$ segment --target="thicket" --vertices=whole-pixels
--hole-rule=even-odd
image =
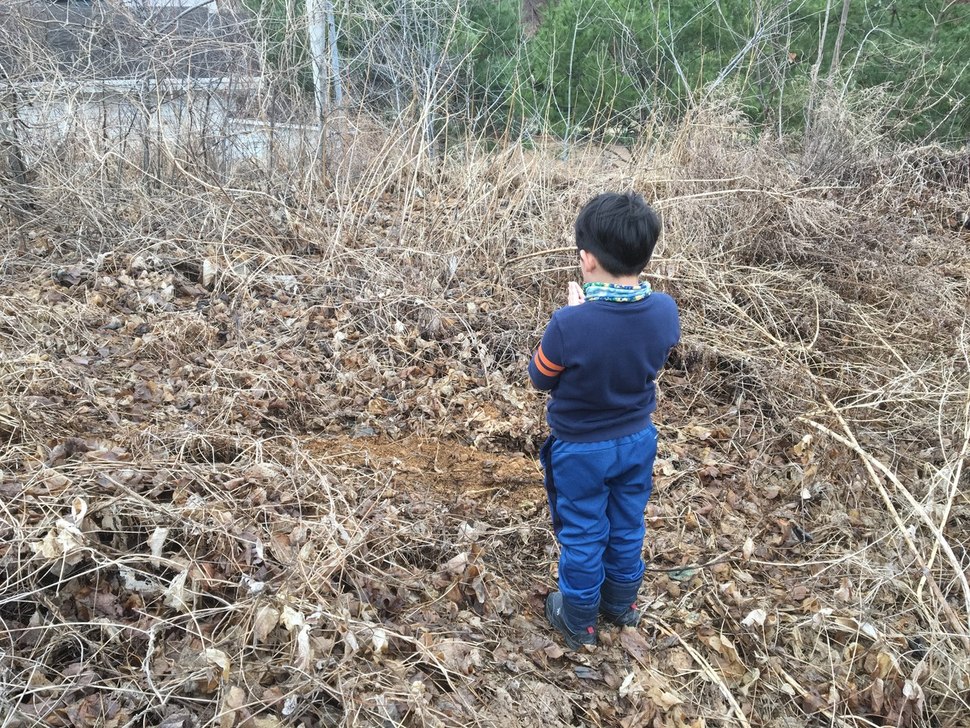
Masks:
[[[820,97],[833,93],[881,100],[888,110],[884,121],[909,137],[959,141],[970,133],[968,55],[970,44],[970,5],[952,0],[913,2],[830,0],[665,3],[654,0],[554,0],[542,6],[538,23],[524,22],[521,0],[370,0],[366,2],[323,3],[334,13],[341,59],[339,73],[358,91],[358,97],[397,117],[416,100],[444,125],[519,137],[550,132],[566,138],[591,133],[599,137],[626,137],[662,112],[684,114],[706,99],[726,91],[741,99],[750,121],[784,132],[801,132],[812,126]],[[267,63],[294,70],[306,90],[312,89],[305,0],[246,0],[264,32]]]
[[[732,99],[738,73],[704,87],[682,118],[646,127],[629,148],[577,141],[563,159],[555,142],[434,145],[458,119],[502,132],[522,107],[554,122],[565,98],[570,136],[588,120],[572,116],[579,88],[595,109],[615,108],[621,78],[562,89],[550,71],[556,102],[526,77],[524,52],[553,28],[554,7],[530,39],[508,47],[511,66],[466,32],[472,26],[441,3],[336,6],[345,99],[360,101],[316,125],[309,84],[328,75],[306,69],[305,10],[292,2],[251,41],[252,15],[213,39],[122,3],[97,3],[71,55],[45,31],[67,26],[32,0],[6,0],[0,7],[4,102],[0,148],[0,710],[5,726],[504,727],[736,725],[755,728],[808,725],[959,728],[970,710],[970,379],[969,155],[903,143],[884,128],[885,96],[863,107],[822,62],[801,155],[756,128]],[[648,521],[650,570],[641,630],[608,633],[596,654],[566,656],[542,614],[556,555],[534,451],[546,433],[543,396],[525,386],[525,364],[577,263],[570,231],[577,209],[597,191],[630,187],[657,203],[666,227],[648,278],[682,305],[684,338],[663,376],[660,455]],[[480,26],[503,36],[501,3],[478,6]],[[104,48],[122,49],[134,64],[97,63]],[[207,76],[186,78],[186,60],[208,57]],[[253,80],[251,68],[273,53],[278,68]],[[389,123],[375,123],[369,108],[388,109]],[[465,81],[492,78],[493,95]]]

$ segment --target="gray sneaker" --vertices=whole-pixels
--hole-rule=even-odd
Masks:
[[[601,606],[599,615],[607,622],[618,627],[634,627],[638,626],[641,615],[635,603],[619,613],[614,613],[609,611]]]

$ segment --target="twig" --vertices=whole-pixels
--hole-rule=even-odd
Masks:
[[[970,586],[956,557],[945,538],[922,507],[889,469],[859,445],[848,426],[833,406],[833,410],[848,434],[847,438],[814,421],[800,416],[796,418],[848,447],[860,456],[909,549],[920,566],[922,575],[926,578],[941,608],[962,640],[966,649],[970,650],[970,629],[962,623],[932,577],[924,559],[908,532],[893,504],[889,495],[881,481],[876,474],[875,469],[880,470],[906,499],[934,535],[953,567],[957,578],[963,587],[969,616],[970,614]]]
[[[710,681],[716,685],[724,698],[728,701],[739,723],[745,728],[751,728],[749,722],[735,697],[722,678],[699,652],[683,639],[683,637],[661,618],[655,615],[645,615],[666,634],[677,639],[698,665]]]
[[[811,694],[789,673],[783,668],[779,667],[775,668],[772,669],[777,669],[778,675],[804,699],[811,697]],[[826,708],[819,708],[818,712],[822,714],[831,721],[845,728],[854,728],[851,724],[847,723],[844,719],[833,711]],[[865,722],[874,726],[876,725],[867,721]],[[853,717],[858,719],[858,716]]]

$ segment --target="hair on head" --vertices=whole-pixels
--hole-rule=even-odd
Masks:
[[[639,274],[649,261],[661,232],[661,221],[657,214],[638,193],[603,193],[590,200],[580,211],[575,224],[576,247],[592,253],[607,272],[615,276]]]

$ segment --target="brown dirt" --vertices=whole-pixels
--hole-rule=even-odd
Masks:
[[[394,473],[393,485],[406,491],[437,496],[444,502],[453,501],[462,496],[507,505],[533,504],[545,498],[540,465],[535,458],[521,453],[488,453],[469,445],[447,440],[435,440],[414,436],[391,439],[383,437],[355,437],[346,435],[308,441],[306,445],[308,452],[333,468],[365,468]]]

